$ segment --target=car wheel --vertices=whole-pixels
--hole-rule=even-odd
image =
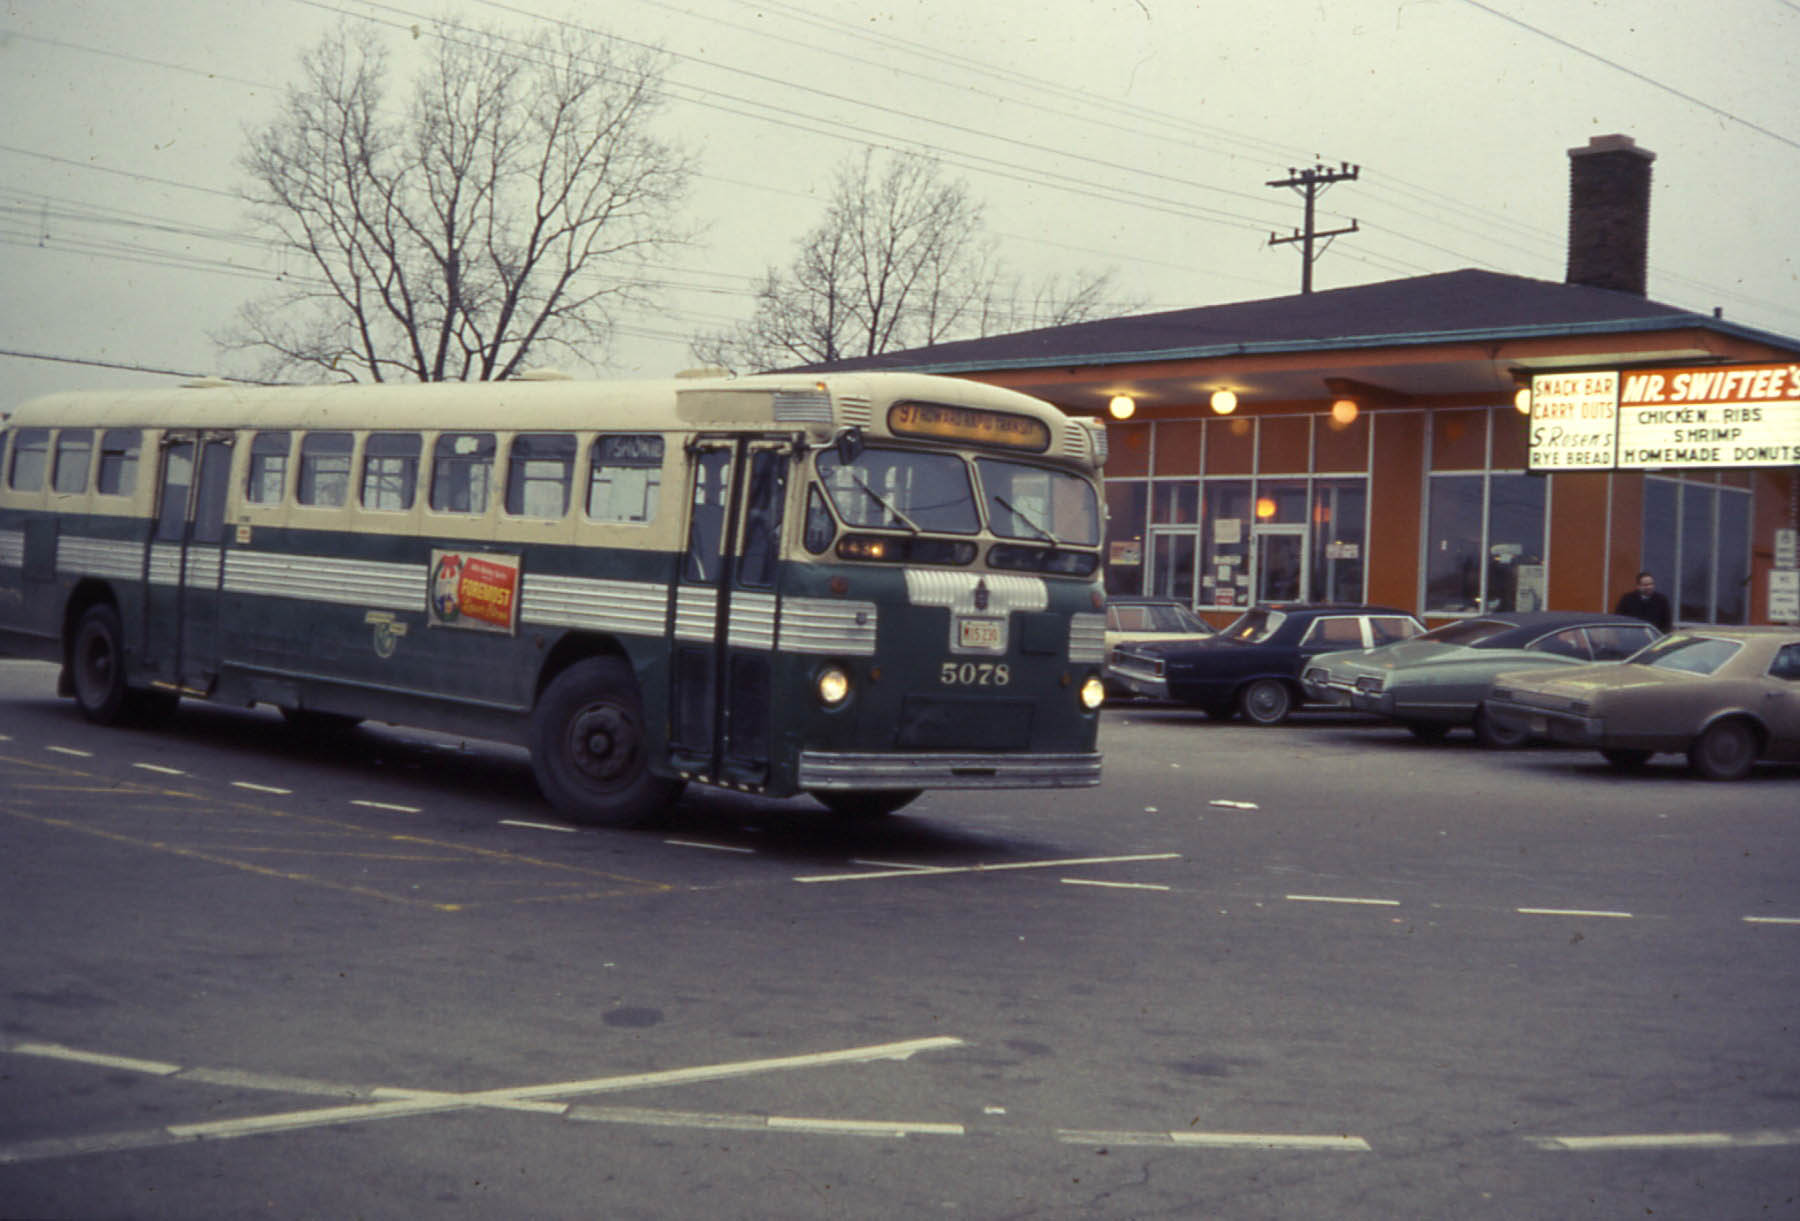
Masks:
[[[1747,722],[1738,718],[1714,723],[1701,733],[1687,751],[1691,769],[1705,779],[1720,781],[1740,780],[1749,774],[1759,754],[1759,744],[1756,730]]]
[[[1278,679],[1259,679],[1246,686],[1239,695],[1239,709],[1246,720],[1258,725],[1276,725],[1285,720],[1292,709],[1293,699],[1289,688]]]
[[[1445,740],[1451,727],[1444,723],[1412,721],[1406,723],[1406,727],[1415,739],[1426,744],[1439,744]]]
[[[1641,749],[1610,748],[1599,751],[1605,759],[1613,768],[1624,771],[1640,770],[1649,760],[1654,752]]]
[[[1478,710],[1474,722],[1474,733],[1481,745],[1489,749],[1500,750],[1516,749],[1525,745],[1530,739],[1529,728],[1523,725],[1514,727],[1497,722],[1484,710]]]

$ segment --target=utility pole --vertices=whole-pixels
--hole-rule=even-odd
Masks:
[[[1315,231],[1315,202],[1319,193],[1336,182],[1358,179],[1361,167],[1345,161],[1335,170],[1320,164],[1300,171],[1290,167],[1288,179],[1269,181],[1265,186],[1293,188],[1304,195],[1304,232],[1296,230],[1287,238],[1271,234],[1270,246],[1298,242],[1303,244],[1302,294],[1312,292],[1312,265],[1332,237],[1359,231],[1354,217],[1348,227],[1321,232]],[[1323,242],[1315,254],[1315,242]]]

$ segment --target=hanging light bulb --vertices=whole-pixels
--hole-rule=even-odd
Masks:
[[[1228,389],[1220,389],[1213,392],[1210,401],[1210,406],[1214,412],[1226,416],[1235,410],[1238,400],[1234,392]]]
[[[1135,412],[1135,401],[1131,396],[1123,394],[1113,395],[1109,402],[1108,407],[1109,416],[1117,420],[1124,420],[1130,418]]]

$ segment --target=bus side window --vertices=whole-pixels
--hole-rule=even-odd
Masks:
[[[505,510],[509,515],[551,520],[561,519],[567,515],[578,443],[572,434],[520,434],[511,443],[508,463]]]
[[[447,433],[439,436],[434,447],[434,461],[429,506],[433,511],[473,514],[485,514],[489,505],[496,447],[494,433]]]
[[[340,507],[348,503],[348,493],[354,438],[350,432],[319,432],[306,434],[302,440],[296,497],[299,504],[320,507]]]
[[[141,431],[136,429],[111,429],[104,432],[102,436],[97,477],[97,492],[104,495],[131,496],[135,493],[136,476],[142,441]]]
[[[42,491],[49,449],[49,429],[23,429],[14,435],[7,484],[14,491]]]
[[[53,491],[60,494],[86,493],[93,445],[93,432],[89,429],[63,429],[58,432],[51,481]]]
[[[647,523],[653,519],[660,490],[664,443],[660,435],[603,435],[595,439],[591,453],[586,512],[589,518],[598,521],[626,523]]]
[[[279,504],[283,501],[291,446],[291,434],[286,431],[257,432],[252,441],[248,475],[245,493],[247,502],[259,504]]]
[[[409,511],[414,505],[422,440],[418,433],[373,433],[366,440],[361,487],[361,503],[364,509],[380,511]]]

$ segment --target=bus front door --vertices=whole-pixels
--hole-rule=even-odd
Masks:
[[[232,442],[230,433],[171,432],[164,435],[158,478],[158,507],[148,560],[143,661],[155,687],[192,695],[209,694],[217,676],[226,505]]]
[[[774,656],[779,603],[777,585],[784,510],[792,442],[757,439],[702,439],[693,446],[690,481],[688,538],[675,593],[670,731],[673,758],[679,770],[710,782],[759,788],[768,782],[774,718]]]

